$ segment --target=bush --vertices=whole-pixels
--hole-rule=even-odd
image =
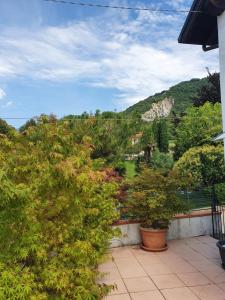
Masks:
[[[172,169],[173,165],[173,158],[171,154],[169,153],[158,152],[160,151],[158,149],[153,152],[153,153],[150,164],[153,169],[157,169],[162,171],[162,172],[166,173],[170,170]]]
[[[5,137],[0,138],[0,176],[1,180],[0,193],[0,219],[0,299],[66,299],[87,300],[101,299],[108,290],[108,286],[102,286],[96,283],[98,275],[97,266],[106,250],[110,239],[114,234],[111,224],[117,217],[114,197],[118,185],[111,181],[105,182],[105,173],[93,169],[91,157],[91,141],[85,137],[81,144],[76,144],[75,139],[66,122],[60,125],[54,120],[47,122],[40,119],[36,127],[27,128],[26,136],[19,135],[11,142]]]
[[[125,176],[126,174],[126,165],[124,161],[116,161],[113,166],[115,171],[120,175],[118,176]]]
[[[181,122],[178,126],[176,132],[176,139],[175,156],[176,160],[180,158],[188,149],[206,144],[211,145],[216,143],[212,143],[212,138],[217,135],[222,131],[222,126],[221,105],[218,103],[214,104],[206,102],[204,105],[197,108],[195,107],[191,107],[187,110],[187,114],[183,117]]]
[[[185,185],[185,181],[181,179],[179,175],[171,172],[167,176],[157,171],[149,169],[145,169],[139,176],[135,177],[130,184],[128,204],[129,208],[137,218],[141,219],[142,226],[147,227],[151,227],[155,229],[168,228],[170,221],[175,214],[186,211],[186,207],[182,199],[178,195],[178,189]]]
[[[186,176],[191,176],[192,180],[192,186],[196,187],[204,185],[210,185],[214,183],[222,182],[224,179],[225,170],[224,165],[224,152],[222,144],[217,146],[204,145],[204,146],[192,148],[185,152],[181,158],[175,163],[174,170],[177,171]]]

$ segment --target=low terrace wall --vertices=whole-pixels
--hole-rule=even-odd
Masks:
[[[194,211],[187,215],[178,215],[173,219],[169,228],[168,235],[169,240],[175,239],[179,239],[198,236],[206,235],[210,235],[212,232],[212,225],[211,210],[197,210],[199,211]],[[140,223],[136,220],[120,220],[114,224],[114,227],[120,229],[122,234],[120,238],[114,238],[111,242],[111,247],[119,247],[129,245],[133,245],[140,244],[140,235],[139,231]]]

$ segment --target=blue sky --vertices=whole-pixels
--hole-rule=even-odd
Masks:
[[[178,45],[177,38],[186,16],[185,14],[170,14],[143,12],[133,12],[109,9],[98,9],[79,7],[70,5],[49,3],[42,0],[7,0],[0,3],[0,117],[7,118],[36,116],[42,113],[54,113],[59,117],[69,114],[78,114],[84,111],[107,110],[121,110],[148,96],[165,89],[181,81],[205,76],[207,67],[212,71],[218,70],[218,50],[207,53],[202,52],[201,48],[197,46]],[[115,4],[144,7],[180,9],[189,8],[192,1],[176,0],[151,1],[119,0],[112,1],[104,0],[83,0],[83,2],[90,2],[104,4]],[[8,120],[15,126],[20,126],[24,121]]]

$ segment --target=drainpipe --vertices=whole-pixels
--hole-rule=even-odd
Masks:
[[[219,16],[218,17],[218,26],[219,46],[219,50],[220,70],[220,76],[221,92],[221,96],[222,112],[223,128],[223,132],[225,132],[225,11]],[[224,157],[225,155],[225,138],[223,138],[224,142]],[[222,1],[225,2],[224,0]]]

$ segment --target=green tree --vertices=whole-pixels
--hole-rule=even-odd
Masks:
[[[201,87],[197,95],[193,98],[193,102],[194,106],[198,107],[203,105],[207,102],[213,103],[214,104],[218,102],[220,103],[221,102],[221,98],[220,79],[220,75],[219,73],[215,73],[211,74],[212,73],[208,72],[207,83]]]
[[[218,103],[213,105],[213,104],[207,102],[202,106],[197,108],[193,107],[188,109],[186,116],[183,117],[182,120],[178,126],[176,132],[176,137],[175,158],[177,159],[183,155],[188,149],[197,146],[201,146],[205,144],[213,144],[212,140],[214,136],[221,132],[222,128],[221,105]]]
[[[177,171],[186,176],[190,176],[193,186],[196,187],[204,185],[208,186],[214,183],[219,182],[223,182],[225,178],[224,150],[222,145],[216,145],[218,146],[210,145],[205,145],[197,147],[191,148],[186,152],[183,155],[174,165],[174,170]]]
[[[159,152],[163,152],[167,153],[168,152],[169,144],[169,138],[168,123],[166,119],[161,119],[159,120],[155,120],[153,123],[153,130],[155,138],[158,148],[161,151]]]
[[[36,119],[32,118],[29,120],[23,125],[19,128],[19,131],[22,132],[26,131],[29,127],[36,126],[37,125],[35,120]]]
[[[0,119],[0,134],[6,135],[6,136],[10,137],[14,135],[15,131],[16,130],[5,121],[6,120]]]
[[[165,174],[169,172],[173,167],[173,158],[172,154],[168,153],[166,153],[160,152],[157,148],[153,153],[150,164],[151,167],[156,170],[161,170],[162,173]]]
[[[140,141],[140,150],[143,150],[144,152],[145,163],[147,163],[148,164],[151,160],[152,155],[154,150],[156,146],[155,139],[154,140],[154,135],[152,127],[152,126],[147,125],[149,126],[146,126],[144,130],[143,129],[143,134]]]
[[[0,193],[0,270],[0,299],[18,300],[27,299],[59,299],[94,300],[101,299],[110,288],[97,283],[98,272],[97,266],[106,250],[110,239],[114,234],[111,224],[117,217],[115,202],[114,198],[117,186],[114,182],[106,182],[104,172],[95,170],[91,159],[92,145],[90,138],[84,136],[80,143],[76,143],[76,137],[68,122],[59,123],[52,119],[43,116],[37,123],[37,127],[29,127],[25,136],[19,134],[11,141],[5,137],[0,137],[0,176],[1,180]]]

